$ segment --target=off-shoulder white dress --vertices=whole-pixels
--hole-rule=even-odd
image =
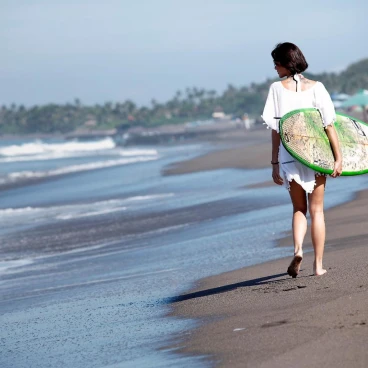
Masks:
[[[333,124],[336,119],[335,109],[329,94],[324,86],[321,82],[316,82],[310,89],[302,91],[298,87],[298,91],[292,91],[285,88],[280,81],[273,83],[270,88],[264,109],[262,117],[268,127],[279,132],[279,118],[291,111],[297,109],[313,107],[319,109],[323,120],[324,127]],[[316,172],[295,160],[280,143],[279,156],[280,168],[284,178],[284,184],[288,190],[291,187],[289,183],[293,180],[302,186],[307,193],[312,193],[314,189]]]

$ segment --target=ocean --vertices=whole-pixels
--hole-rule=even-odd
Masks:
[[[0,334],[0,367],[206,367],[210,364],[205,357],[188,357],[166,347],[180,342],[198,322],[167,317],[171,300],[188,290],[201,278],[293,254],[292,247],[276,247],[276,243],[290,228],[291,207],[288,193],[278,186],[268,187],[256,186],[270,179],[270,169],[248,170],[227,169],[172,176],[162,176],[163,169],[173,164],[211,151],[215,148],[207,143],[154,146],[120,147],[110,138],[92,141],[69,141],[58,139],[0,140],[0,315],[2,328]],[[326,208],[351,200],[356,191],[367,187],[365,176],[352,178],[328,179]]]

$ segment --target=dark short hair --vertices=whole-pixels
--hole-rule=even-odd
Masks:
[[[293,74],[300,73],[304,72],[308,67],[308,64],[303,54],[299,48],[293,43],[286,42],[284,43],[280,43],[276,45],[275,49],[271,52],[274,62],[276,62],[287,69]]]

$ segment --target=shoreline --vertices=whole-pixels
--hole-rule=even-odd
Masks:
[[[368,231],[366,212],[368,205],[368,189],[364,188],[356,193],[352,200],[325,210],[326,230],[326,241],[324,265],[328,272],[322,277],[312,276],[313,252],[308,252],[312,247],[309,229],[304,244],[305,253],[300,274],[295,280],[288,276],[286,270],[291,258],[283,258],[239,269],[198,280],[188,292],[173,298],[170,304],[169,317],[193,320],[198,326],[182,337],[177,336],[175,341],[170,347],[184,355],[205,357],[211,366],[222,367],[282,367],[296,365],[300,367],[318,367],[322,364],[328,367],[365,367],[368,363],[368,353],[363,342],[368,332],[368,248],[365,244]],[[259,141],[255,146],[243,146],[215,152],[176,164],[165,171],[165,175],[175,175],[205,170],[213,170],[226,167],[245,168],[268,167],[269,152],[263,152],[271,143]],[[290,233],[277,241],[277,246],[292,246],[292,238]],[[250,152],[255,148],[259,154],[242,159],[242,155]],[[266,182],[256,187],[269,186],[271,182]],[[221,155],[226,155],[221,161],[217,160]]]
[[[286,270],[291,258],[283,258],[213,276],[200,280],[189,292],[178,297],[172,304],[171,317],[192,319],[200,325],[189,333],[189,338],[176,342],[174,346],[180,353],[195,356],[207,356],[212,365],[218,367],[282,367],[296,365],[300,367],[313,367],[322,364],[328,367],[344,367],[348,366],[365,367],[368,361],[368,353],[363,342],[364,338],[368,332],[368,248],[365,244],[368,222],[363,216],[368,204],[368,190],[363,190],[351,201],[325,211],[327,234],[324,262],[327,274],[321,277],[312,276],[313,252],[305,252],[300,275],[295,280],[288,276]],[[287,236],[280,240],[278,245],[290,245],[291,237]],[[310,248],[310,238],[306,238],[305,248]],[[308,354],[308,350],[313,352],[313,358]],[[361,223],[354,222],[359,216]],[[350,342],[346,343],[347,335]]]
[[[185,174],[190,173],[228,168],[241,169],[261,169],[269,167],[269,159],[271,156],[271,138],[270,131],[266,129],[257,129],[244,132],[239,136],[238,132],[236,136],[230,135],[224,136],[213,141],[206,141],[212,143],[214,148],[217,146],[213,143],[225,143],[229,148],[216,149],[204,155],[196,157],[192,159],[178,162],[164,169],[163,174],[164,176]]]
[[[257,299],[250,305],[251,298],[276,295],[285,300],[284,292],[277,289],[278,278],[284,277],[285,265],[281,263],[272,274],[267,266],[263,274],[250,275],[248,270],[227,281],[215,279],[212,286],[197,286],[200,278],[288,254],[291,248],[272,248],[272,239],[283,230],[287,230],[288,196],[284,188],[244,190],[244,186],[257,182],[256,189],[269,181],[269,160],[265,153],[269,146],[270,131],[245,132],[243,138],[238,135],[166,151],[164,160],[123,169],[118,167],[69,178],[3,192],[4,226],[2,233],[2,253],[10,262],[4,266],[15,265],[22,266],[3,272],[2,295],[4,353],[0,360],[5,365],[26,366],[30,363],[40,367],[46,364],[82,367],[90,365],[161,366],[200,367],[211,353],[202,354],[203,348],[199,343],[195,348],[201,358],[190,357],[196,353],[188,349],[188,357],[177,355],[173,349],[162,350],[163,346],[175,343],[174,336],[195,339],[196,333],[190,329],[224,321],[225,331],[216,327],[200,336],[200,342],[213,348],[214,336],[222,340],[217,352],[227,344],[228,312],[239,306],[240,320],[234,324],[230,334],[244,334],[244,307],[256,306]],[[217,151],[230,147],[220,156],[228,156],[228,165],[259,164],[268,168],[257,170],[226,170],[206,172],[180,177],[162,178],[161,169],[178,160],[211,152],[202,163],[205,171],[211,163],[221,167]],[[165,317],[171,306],[182,306],[188,303],[203,316],[194,317],[200,323]],[[332,204],[351,199],[353,191],[367,180],[352,181],[344,197],[335,189]],[[172,296],[181,294],[193,284],[205,292],[173,303]],[[267,157],[263,161],[254,155],[245,155],[250,146]],[[193,339],[177,343],[177,349],[190,348]],[[239,292],[252,290],[250,298],[241,299]],[[312,289],[302,282],[299,292]],[[250,323],[255,323],[253,311],[249,310]],[[227,301],[229,305],[222,311],[217,308]],[[363,274],[366,270],[355,267],[356,272]],[[54,341],[66,341],[62,348]],[[34,335],[42,336],[42,345]],[[294,282],[287,293],[293,293]],[[347,188],[343,181],[338,188]],[[275,322],[288,320],[284,316]],[[255,312],[263,311],[260,305]],[[277,217],[278,223],[272,224]]]

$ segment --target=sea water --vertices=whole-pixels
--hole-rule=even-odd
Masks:
[[[163,348],[178,343],[197,322],[165,317],[170,309],[168,301],[186,291],[201,278],[289,255],[292,247],[275,248],[276,241],[289,230],[291,209],[287,191],[277,186],[264,188],[253,185],[270,180],[270,169],[252,170],[220,170],[173,176],[162,176],[162,170],[169,165],[211,151],[211,146],[201,144],[146,147],[118,147],[110,138],[96,141],[32,140],[2,141],[0,147],[0,236],[1,350],[0,367],[58,366],[69,367],[204,367],[211,364],[203,357],[188,357]],[[327,181],[326,207],[330,207],[352,199],[354,192],[368,185],[364,176]]]

